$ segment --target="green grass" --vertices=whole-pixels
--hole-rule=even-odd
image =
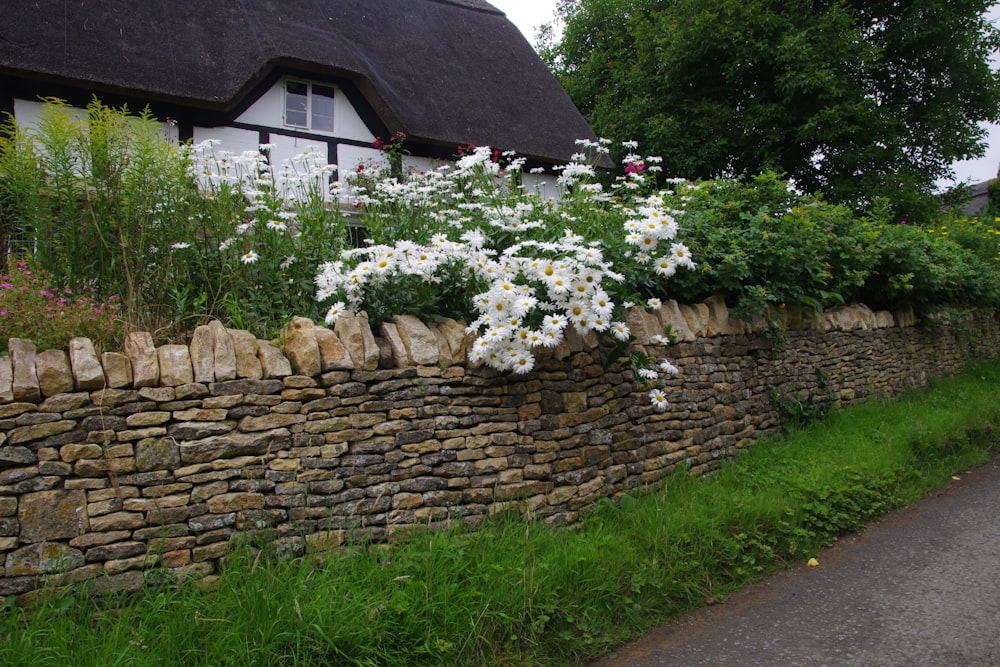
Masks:
[[[647,495],[600,503],[578,530],[559,529],[507,515],[496,516],[477,534],[452,530],[413,535],[387,546],[362,545],[296,560],[245,547],[230,557],[215,589],[164,587],[133,596],[93,601],[76,588],[55,591],[44,601],[23,609],[11,603],[0,612],[0,665],[24,665],[574,665],[775,570],[810,557],[834,539],[944,484],[952,474],[989,459],[996,441],[1000,410],[994,394],[1000,382],[1000,364],[982,366],[891,403],[871,403],[832,414],[829,418],[757,446],[708,479],[677,474]]]

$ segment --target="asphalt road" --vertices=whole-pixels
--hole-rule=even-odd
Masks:
[[[990,464],[960,475],[946,488],[909,507],[894,512],[862,534],[846,538],[817,555],[818,567],[796,566],[728,597],[725,601],[683,617],[591,664],[595,667],[691,667],[695,666],[784,667],[876,667],[1000,667],[1000,456]]]

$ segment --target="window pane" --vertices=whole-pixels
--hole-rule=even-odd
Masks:
[[[290,81],[286,83],[285,106],[285,124],[294,126],[303,127],[308,127],[307,107],[308,103],[308,86],[304,83]]]
[[[326,86],[313,85],[312,90],[312,129],[319,131],[330,132],[334,132],[334,89]]]

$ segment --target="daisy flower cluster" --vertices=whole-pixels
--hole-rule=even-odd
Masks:
[[[283,161],[276,167],[272,165],[271,154],[277,147],[273,144],[260,144],[257,149],[237,153],[217,149],[219,140],[209,139],[193,146],[190,155],[193,173],[202,192],[211,198],[226,189],[240,193],[245,203],[237,213],[244,220],[233,228],[234,233],[219,243],[219,250],[224,252],[235,246],[239,248],[239,260],[244,264],[255,264],[269,248],[282,247],[286,251],[281,261],[286,267],[295,261],[294,253],[284,246],[293,246],[302,232],[302,226],[297,223],[300,210],[324,205],[338,190],[330,186],[330,179],[338,167],[327,163],[322,153],[312,146],[308,146],[300,153]]]
[[[571,224],[582,214],[526,194],[511,176],[511,166],[520,171],[524,162],[514,159],[504,167],[487,146],[469,151],[454,165],[401,180],[395,177],[379,180],[368,173],[362,183],[351,183],[362,209],[393,203],[423,210],[426,228],[438,230],[425,240],[379,243],[340,252],[335,260],[324,263],[315,279],[317,301],[335,301],[325,314],[329,325],[344,313],[361,311],[377,287],[401,284],[400,279],[414,280],[430,288],[444,280],[462,282],[476,316],[467,328],[477,336],[469,353],[470,360],[501,371],[523,374],[534,370],[538,349],[558,346],[571,326],[582,336],[593,332],[626,346],[632,339],[619,298],[630,291],[626,273],[618,269],[605,251],[603,239],[585,238]],[[627,206],[606,195],[594,180],[594,168],[583,160],[607,150],[606,142],[586,142],[582,153],[560,170],[559,182],[574,198],[574,203],[612,212],[618,219],[619,242],[630,265],[651,267],[654,273],[667,278],[680,267],[694,267],[686,247],[674,241],[679,226],[661,196],[630,197]],[[667,362],[661,366],[637,368],[637,378],[650,385],[677,371]],[[656,387],[648,395],[655,407],[666,408],[666,395]],[[632,188],[621,188],[628,196]]]

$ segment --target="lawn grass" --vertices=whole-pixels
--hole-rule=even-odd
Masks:
[[[808,558],[839,535],[857,530],[894,507],[904,505],[943,485],[952,474],[989,459],[1000,425],[1000,365],[990,363],[891,402],[875,402],[832,413],[828,419],[754,446],[736,461],[706,479],[677,473],[647,494],[599,504],[578,529],[555,528],[511,515],[495,516],[476,534],[456,529],[416,534],[389,545],[360,545],[298,560],[247,547],[234,551],[213,591],[196,586],[152,588],[138,595],[92,600],[79,589],[61,589],[28,609],[9,604],[0,611],[0,665],[215,665],[578,665],[655,626],[789,564]]]

